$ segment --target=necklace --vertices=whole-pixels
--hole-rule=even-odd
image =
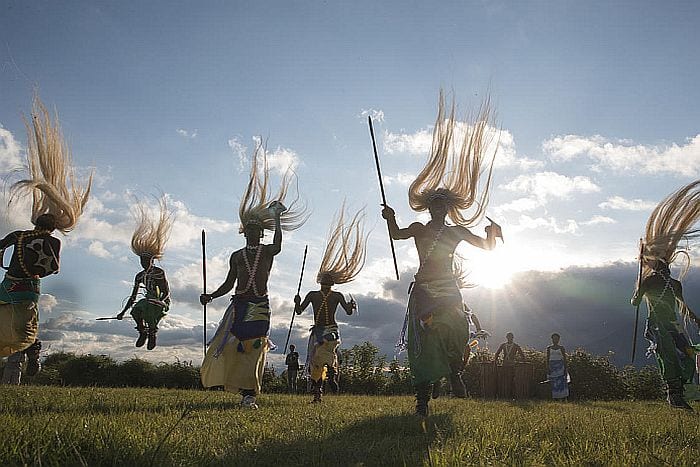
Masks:
[[[321,305],[319,311],[320,317],[324,324],[330,324],[329,315],[328,304],[327,300],[331,293],[331,289],[326,295],[321,290],[322,300]]]
[[[250,289],[252,284],[253,291],[256,296],[261,296],[257,288],[257,284],[255,282],[255,278],[259,262],[261,256],[262,248],[255,247],[257,251],[254,260],[252,267],[249,261],[248,256],[244,250],[243,254],[244,262],[249,277],[246,285],[244,289],[239,291],[240,294],[244,294]]]
[[[422,263],[425,263],[431,255],[437,244],[445,228],[445,227],[444,223],[437,232],[431,244],[422,260]]]

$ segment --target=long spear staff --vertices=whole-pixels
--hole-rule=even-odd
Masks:
[[[307,255],[308,245],[305,246],[305,247],[300,277],[298,284],[297,295],[301,294],[300,293],[301,287],[305,266],[306,259]],[[295,316],[296,314],[294,309],[293,311],[289,329],[284,348],[284,352],[285,356],[290,337],[292,329]]]
[[[207,287],[206,264],[206,236],[204,228],[201,233],[202,255],[202,265],[203,287],[203,293],[206,294]],[[207,307],[206,302],[203,306],[203,340],[203,347],[204,355],[206,358],[207,332]]]
[[[641,301],[636,305],[635,320],[633,338],[632,355],[631,362],[633,365],[635,359],[638,327],[639,316],[639,312]],[[642,238],[640,239],[639,262],[637,284],[636,293],[638,294],[640,292],[642,280],[642,267],[644,246]]]
[[[371,136],[373,147],[374,155],[379,182],[380,189],[382,198],[382,206],[387,208],[387,203],[385,194],[379,161],[372,120],[371,116],[368,116],[369,128]],[[400,279],[394,245],[393,240],[389,231],[389,237],[391,249],[393,260],[396,276],[397,281]],[[388,223],[387,225],[388,229],[389,229]]]

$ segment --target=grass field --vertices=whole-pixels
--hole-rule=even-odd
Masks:
[[[668,409],[662,402],[516,403],[442,398],[431,402],[432,413],[424,427],[412,413],[414,401],[409,397],[327,396],[323,404],[309,404],[310,396],[262,395],[258,412],[238,409],[239,396],[220,392],[141,389],[27,387],[3,387],[0,392],[0,465],[436,465],[493,464],[550,465],[696,465],[700,460],[700,416]]]

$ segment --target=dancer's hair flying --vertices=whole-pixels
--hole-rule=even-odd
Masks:
[[[205,387],[222,386],[228,391],[241,392],[243,396],[242,407],[257,408],[256,396],[260,391],[265,358],[269,345],[270,312],[267,285],[274,258],[282,249],[282,230],[293,230],[298,228],[309,218],[297,197],[290,202],[288,208],[284,206],[293,177],[289,172],[283,176],[282,183],[276,195],[271,196],[269,189],[269,170],[264,146],[260,142],[255,149],[249,181],[241,201],[239,212],[241,224],[240,230],[246,238],[246,246],[234,252],[230,257],[228,274],[223,284],[211,294],[201,294],[200,301],[205,304],[227,293],[235,287],[235,293],[219,325],[206,354],[201,370],[202,382]],[[265,229],[274,229],[273,244],[260,244]]]
[[[152,215],[148,207],[142,202],[137,201],[131,210],[137,223],[131,239],[131,249],[139,258],[143,269],[135,277],[132,292],[122,311],[117,315],[117,319],[122,319],[127,310],[131,309],[131,314],[135,321],[139,335],[136,342],[136,347],[142,347],[148,340],[147,349],[152,350],[156,345],[156,338],[159,322],[167,313],[171,302],[168,282],[164,270],[154,264],[155,260],[161,259],[173,225],[174,217],[172,210],[168,207],[166,197],[162,195],[158,201],[158,212],[157,216]],[[136,302],[137,296],[143,286],[143,298]]]
[[[420,265],[412,291],[402,334],[402,345],[406,345],[406,333],[410,366],[416,391],[416,414],[427,415],[431,385],[446,376],[450,377],[454,395],[464,397],[465,389],[460,376],[463,352],[469,337],[468,323],[462,310],[462,301],[452,264],[456,247],[462,240],[483,249],[494,249],[496,237],[502,236],[499,226],[493,223],[485,228],[487,236],[484,240],[467,229],[482,220],[487,204],[495,151],[490,144],[493,137],[493,114],[488,96],[482,103],[473,121],[464,123],[456,121],[454,100],[447,115],[445,97],[441,91],[431,149],[426,165],[409,188],[409,204],[414,211],[429,211],[432,220],[426,224],[415,222],[403,230],[397,226],[393,209],[387,205],[381,213],[387,221],[392,239],[414,239],[419,255]],[[445,224],[445,217],[450,218],[456,225]],[[465,134],[460,140],[458,133]]]
[[[40,278],[59,272],[61,241],[50,234],[57,229],[65,234],[74,228],[88,200],[92,180],[92,176],[82,185],[75,175],[69,148],[63,140],[57,116],[51,116],[37,95],[35,94],[30,122],[25,121],[28,134],[26,178],[12,184],[8,207],[21,197],[27,195],[32,195],[31,220],[35,226],[33,230],[23,230],[12,232],[0,241],[0,251],[13,246],[13,252],[7,272],[0,288],[0,356],[6,356],[25,349],[36,342],[38,330],[38,301],[40,294]]]
[[[655,353],[662,375],[667,387],[668,403],[675,408],[693,410],[683,398],[684,385],[692,382],[695,370],[695,361],[694,354],[700,352],[700,345],[693,345],[682,325],[677,319],[676,305],[684,318],[694,320],[700,327],[700,320],[689,308],[684,301],[681,282],[671,277],[670,266],[680,255],[684,256],[688,261],[681,277],[689,267],[690,257],[686,249],[678,248],[681,241],[690,241],[696,239],[700,234],[697,223],[700,218],[700,180],[696,180],[668,196],[654,209],[646,225],[645,234],[642,241],[640,286],[632,299],[633,305],[638,305],[644,296],[648,307],[648,315],[645,336],[651,343],[650,349]]]
[[[334,391],[339,390],[336,376],[338,372],[338,363],[336,352],[341,342],[339,329],[335,316],[338,304],[350,315],[357,308],[354,300],[346,301],[342,293],[331,290],[332,285],[348,283],[358,275],[364,265],[366,254],[366,238],[364,234],[364,210],[360,210],[346,222],[345,204],[343,204],[333,223],[316,280],[321,286],[321,290],[309,292],[302,302],[299,294],[294,297],[296,314],[300,314],[312,303],[314,314],[314,322],[308,344],[307,361],[307,369],[309,373],[315,402],[321,402],[324,381],[329,373],[333,375],[330,384]]]

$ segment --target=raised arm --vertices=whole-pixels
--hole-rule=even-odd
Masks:
[[[299,315],[308,307],[311,302],[311,297],[312,293],[308,292],[302,303],[299,295],[296,295],[294,299],[295,305],[295,312],[298,316]]]
[[[388,227],[391,238],[397,240],[401,240],[411,238],[415,236],[415,228],[413,223],[409,228],[403,229],[398,227],[395,217],[395,212],[392,208],[387,205],[382,211],[382,217],[387,220]]]
[[[1,240],[0,241],[0,249],[2,249],[3,250],[17,242],[17,232],[12,232],[6,236]]]
[[[200,302],[204,305],[210,302],[214,299],[224,295],[234,288],[237,277],[237,270],[235,260],[235,253],[233,253],[230,258],[229,265],[229,270],[226,278],[224,282],[220,287],[210,294],[204,293],[200,295]]]
[[[273,242],[270,247],[270,252],[272,256],[274,256],[281,252],[282,242],[281,215],[286,209],[280,202],[274,202],[270,204],[269,209],[274,210],[275,216],[275,232],[273,238]]]

